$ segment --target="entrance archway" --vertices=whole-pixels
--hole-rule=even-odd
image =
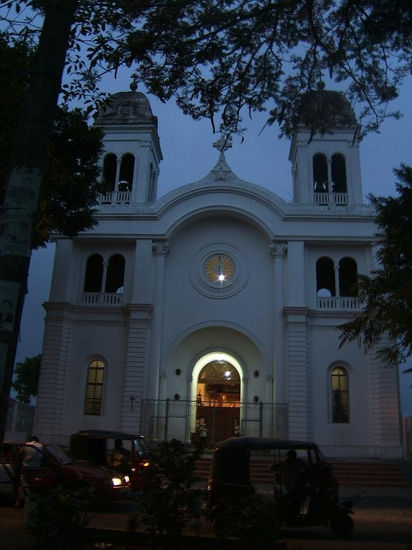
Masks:
[[[236,359],[227,353],[213,352],[205,355],[197,362],[193,370],[192,387],[193,394],[196,400],[196,421],[194,435],[195,439],[205,438],[208,445],[239,434],[240,428],[241,392],[242,388],[241,379],[242,370]]]

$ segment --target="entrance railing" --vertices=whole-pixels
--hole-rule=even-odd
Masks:
[[[213,444],[223,439],[237,435],[246,435],[260,437],[267,437],[288,438],[288,404],[275,403],[253,402],[254,403],[241,402],[231,403],[231,407],[223,407],[216,404],[210,403],[208,407],[200,406],[197,401],[175,400],[167,399],[165,400],[142,400],[140,433],[149,439],[166,440],[174,438],[188,442],[197,440],[200,417],[205,417],[208,435],[207,439],[209,444]],[[235,410],[239,411],[238,422],[232,423]]]

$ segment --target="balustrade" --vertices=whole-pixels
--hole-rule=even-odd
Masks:
[[[81,298],[81,305],[101,305],[105,306],[118,305],[122,304],[123,300],[123,294],[119,293],[113,293],[91,292],[83,292]]]

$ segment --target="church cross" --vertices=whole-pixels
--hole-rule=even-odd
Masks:
[[[222,153],[223,153],[227,150],[232,147],[232,140],[230,135],[229,134],[225,136],[222,135],[214,144],[213,142],[213,147],[220,151]]]

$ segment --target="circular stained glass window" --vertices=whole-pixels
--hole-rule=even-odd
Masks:
[[[204,270],[207,281],[217,287],[221,287],[228,286],[233,281],[235,273],[235,263],[227,254],[213,254],[206,259],[204,265]]]

